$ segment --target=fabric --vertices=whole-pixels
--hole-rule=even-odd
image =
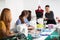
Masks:
[[[56,24],[56,22],[53,18],[53,20],[45,20],[48,22],[45,24]]]
[[[39,12],[43,13],[45,11],[43,9],[39,10],[38,8],[36,11],[35,9],[35,12]]]
[[[18,26],[17,28],[18,25],[22,25],[21,20],[19,19],[16,21],[16,27],[14,27],[13,31],[16,33],[20,32],[17,30]],[[28,27],[30,26],[30,24],[28,20],[29,19],[24,19],[24,20]]]
[[[2,31],[6,31],[6,27],[3,21],[0,21],[0,39],[4,37],[6,35],[2,33],[4,32]]]
[[[59,37],[59,35],[57,31],[55,31],[44,40],[53,40],[55,38],[60,40]]]
[[[44,17],[43,16],[43,14],[44,10],[40,9],[42,10],[37,10],[39,9],[35,10],[37,19]]]
[[[20,19],[19,18],[16,22],[16,25],[22,24]],[[28,25],[30,25],[28,19],[24,19],[25,23]]]
[[[49,18],[45,21],[47,21],[47,24],[56,24],[56,20],[55,22],[53,11],[50,11],[50,13],[45,13],[45,18]]]
[[[55,18],[54,17],[53,11],[50,11],[50,13],[45,13],[45,17],[51,20]]]

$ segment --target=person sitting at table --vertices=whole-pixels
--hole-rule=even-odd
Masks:
[[[34,29],[34,27],[32,27],[29,23],[28,19],[27,19],[29,15],[29,12],[27,10],[23,10],[20,16],[19,15],[19,19],[16,21],[16,25],[22,24],[26,24],[28,27],[28,29]]]
[[[10,24],[12,19],[11,14],[11,13],[10,9],[6,8],[4,8],[1,13],[1,17],[0,24],[0,39],[5,38],[3,37],[13,36],[14,35],[10,30]]]
[[[46,12],[45,15],[45,19],[47,22],[47,24],[56,24],[56,22],[54,18],[54,14],[53,11],[50,11],[50,7],[51,6],[47,5],[45,7]]]

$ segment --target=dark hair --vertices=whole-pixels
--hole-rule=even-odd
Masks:
[[[29,22],[31,19],[31,12],[32,11],[28,10],[29,14],[28,18],[27,18]]]
[[[44,6],[47,7],[51,7],[48,5]]]
[[[20,16],[19,17],[20,21],[21,19],[21,23],[25,23],[23,17],[29,14],[30,13],[26,10],[23,10]]]

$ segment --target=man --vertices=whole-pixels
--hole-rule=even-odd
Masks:
[[[50,10],[50,6],[48,5],[45,6],[45,12],[46,10],[45,15],[45,19],[47,22],[47,24],[56,24],[54,17],[54,15],[53,11]]]

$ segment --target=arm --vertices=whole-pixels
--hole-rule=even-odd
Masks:
[[[48,19],[53,20],[54,19],[54,15],[53,11],[49,12],[52,14],[49,16],[52,16]]]
[[[52,18],[54,18],[54,14],[52,10],[51,12],[52,14]]]
[[[16,22],[16,26],[17,25],[21,24],[21,22],[19,18]]]
[[[45,14],[45,20],[48,20],[46,13]]]
[[[49,17],[46,13],[45,16],[45,18],[50,20],[54,19],[54,16],[53,11],[50,11],[50,15]]]
[[[30,24],[27,18],[26,20],[25,20],[27,25],[29,26]]]
[[[4,23],[2,22],[0,22],[0,29],[3,35],[7,36],[6,29],[6,27]]]
[[[5,37],[9,36],[13,36],[14,34],[7,33],[8,30],[7,29],[4,23],[4,22],[1,21],[0,24],[0,29],[2,34],[0,34],[4,36],[2,37],[6,36]]]

